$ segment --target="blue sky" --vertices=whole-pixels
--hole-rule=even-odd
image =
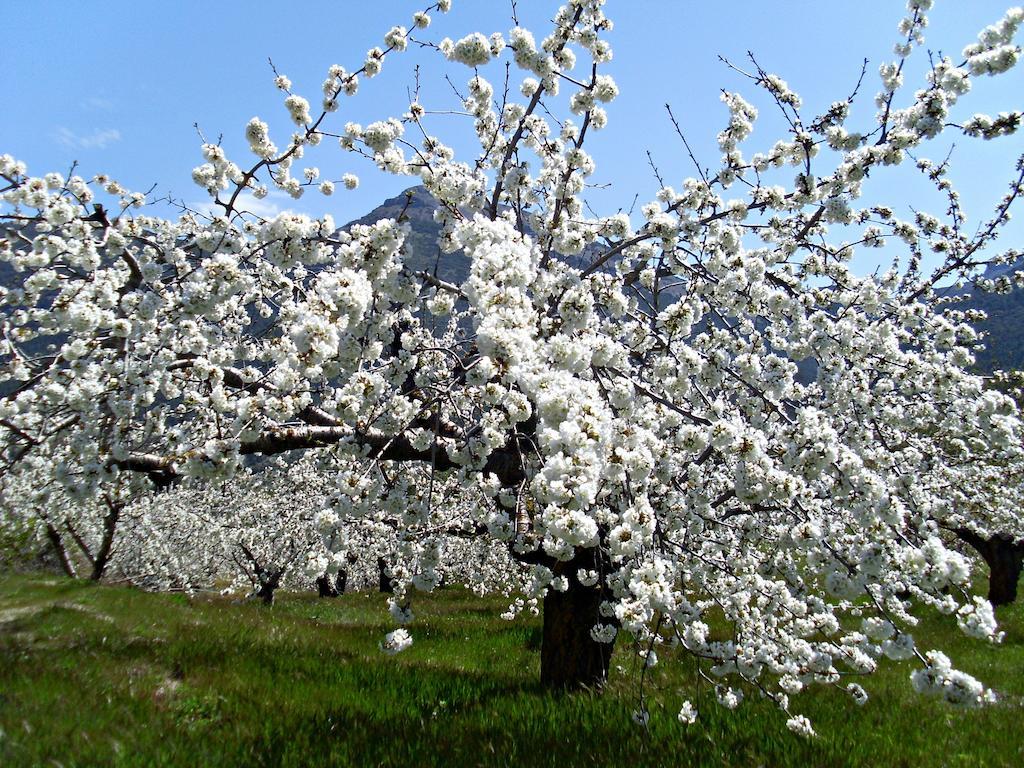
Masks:
[[[195,122],[211,140],[222,134],[229,154],[241,163],[250,161],[241,132],[253,114],[268,120],[281,145],[291,128],[267,62],[268,56],[314,104],[327,69],[334,62],[353,70],[393,24],[404,24],[424,4],[393,0],[366,2],[307,0],[299,5],[258,1],[106,3],[8,0],[4,6],[6,33],[0,57],[8,92],[0,132],[0,149],[27,162],[32,173],[66,169],[76,159],[84,175],[105,171],[137,191],[151,187],[190,202],[202,201],[205,194],[191,183],[190,170],[201,162]],[[588,196],[596,212],[604,214],[651,199],[657,188],[645,155],[649,149],[667,182],[676,185],[694,172],[662,107],[669,101],[699,159],[712,166],[717,160],[715,137],[727,116],[718,96],[722,88],[754,96],[753,87],[718,61],[719,54],[744,65],[747,50],[754,51],[763,67],[783,77],[803,97],[806,115],[814,114],[852,90],[864,58],[869,58],[868,74],[851,127],[869,124],[880,62],[889,61],[904,3],[878,0],[831,2],[792,0],[717,3],[682,0],[611,0],[607,12],[617,24],[610,37],[616,57],[605,69],[620,83],[621,95],[609,108],[610,125],[587,144],[598,162],[594,182],[612,185]],[[405,110],[416,64],[421,65],[422,103],[450,108],[452,97],[436,52],[412,50],[389,58],[381,75],[369,82],[332,117],[338,130],[347,119],[367,123]],[[953,179],[961,189],[971,224],[975,225],[1004,193],[1018,155],[1024,152],[1024,136],[989,142],[959,138],[953,157]],[[411,184],[410,179],[389,177],[327,143],[308,157],[330,179],[352,170],[363,180],[357,192],[338,191],[329,199],[309,191],[300,201],[270,200],[275,204],[317,214],[330,211],[340,223],[355,217]],[[957,55],[982,27],[1001,18],[1008,4],[989,0],[938,0],[926,36],[926,48]],[[434,15],[429,38],[460,37],[472,31],[507,31],[512,25],[508,0],[456,0],[449,16]],[[960,106],[961,115],[1024,108],[1024,66],[1002,77],[980,82]],[[913,179],[897,177],[878,182],[879,194],[908,217],[910,204],[942,212],[942,203]],[[467,161],[472,158],[471,126],[466,118],[432,116],[432,131],[451,142]],[[540,37],[557,4],[540,0],[518,0],[519,19]],[[746,153],[767,149],[782,133],[762,99],[762,115]],[[920,55],[907,75],[908,84],[920,83],[928,59]],[[1024,245],[1024,228],[1015,222],[1003,244]],[[450,64],[447,70],[462,87],[471,70]],[[946,139],[921,154],[941,159],[951,144]],[[489,75],[498,86],[500,70]]]

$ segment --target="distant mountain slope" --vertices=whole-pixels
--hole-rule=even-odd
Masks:
[[[1024,370],[1024,289],[1016,288],[1007,294],[987,293],[971,287],[968,291],[970,297],[956,307],[962,309],[982,309],[988,316],[986,320],[976,323],[975,327],[985,335],[985,349],[976,353],[976,368],[981,372],[988,373],[998,369],[1011,370]],[[989,267],[983,276],[991,280],[1024,269],[1024,258],[1012,264]]]
[[[468,278],[470,265],[468,260],[461,251],[451,254],[443,254],[436,244],[442,227],[434,220],[433,214],[439,206],[423,186],[415,186],[394,197],[387,200],[364,216],[345,225],[342,229],[348,230],[354,224],[372,224],[384,218],[397,218],[403,213],[410,223],[412,230],[407,240],[408,253],[404,263],[414,271],[425,271],[451,283],[460,284]]]
[[[396,218],[403,214],[413,228],[407,240],[408,250],[405,261],[406,265],[415,271],[425,271],[436,275],[442,279],[455,284],[460,284],[468,278],[470,265],[468,260],[460,250],[451,254],[442,254],[436,244],[442,227],[433,218],[438,205],[423,186],[419,185],[408,189],[396,196],[387,200],[364,216],[345,225],[342,229],[346,230],[354,224],[370,224],[385,218]],[[558,257],[575,267],[588,266],[602,249],[595,244],[576,257]]]
[[[469,275],[470,263],[462,252],[443,254],[436,245],[441,226],[433,219],[437,204],[423,186],[415,186],[385,201],[365,215],[345,225],[344,230],[355,224],[370,224],[385,218],[396,218],[404,212],[412,228],[408,241],[407,265],[415,271],[425,271],[454,284],[462,284]],[[1024,369],[1024,289],[1015,289],[1009,294],[992,294],[973,289],[965,289],[971,296],[955,306],[962,309],[980,309],[986,312],[988,319],[977,324],[977,328],[986,335],[986,348],[977,353],[977,370],[988,373],[996,369]],[[0,286],[17,287],[25,278],[7,262],[0,260]],[[989,268],[984,275],[991,279],[1024,268],[1024,258],[1015,264]],[[566,260],[574,266],[589,264],[599,248],[594,247],[581,255]],[[5,237],[10,234],[5,231],[0,236]]]
[[[460,285],[469,274],[469,263],[463,253],[441,254],[436,243],[441,228],[432,218],[437,205],[423,186],[415,186],[388,200],[361,218],[349,223],[345,228],[355,223],[369,224],[384,218],[399,216],[404,211],[413,229],[408,241],[410,248],[406,263],[415,270],[423,270],[433,273],[436,264],[438,278]],[[1016,289],[1007,295],[986,293],[969,288],[970,298],[957,305],[957,309],[980,309],[986,312],[988,319],[977,324],[977,329],[985,334],[985,348],[976,354],[978,372],[988,373],[997,369],[1024,369],[1024,290]],[[1024,258],[1018,264],[989,267],[984,276],[990,279],[1024,268]],[[592,253],[580,257],[570,258],[569,262],[576,266],[591,262]]]

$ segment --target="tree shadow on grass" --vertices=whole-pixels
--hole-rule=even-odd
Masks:
[[[488,736],[502,737],[499,722],[480,728],[479,724],[493,722],[495,714],[510,706],[521,707],[546,695],[537,683],[524,683],[499,674],[455,670],[415,662],[392,666],[350,667],[335,689],[338,698],[324,700],[315,712],[279,711],[259,736],[241,746],[233,758],[240,765],[264,766],[309,765],[407,765],[430,766],[477,765],[484,756]],[[490,746],[497,748],[492,737]]]
[[[776,764],[771,756],[803,765],[832,764],[782,730],[769,735],[757,727],[744,731],[744,723],[715,722],[712,737],[700,730],[686,732],[677,722],[662,722],[648,731],[632,725],[625,701],[586,693],[551,694],[536,684],[510,684],[486,675],[409,667],[384,674],[368,674],[362,681],[363,700],[327,702],[315,713],[278,710],[258,737],[240,746],[229,758],[234,764],[249,766],[446,766],[613,766],[745,765]],[[409,701],[418,699],[418,706],[410,708]]]

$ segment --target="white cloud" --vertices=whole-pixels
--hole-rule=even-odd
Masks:
[[[247,191],[240,194],[235,203],[236,211],[246,212],[267,219],[272,219],[281,213],[289,211],[287,207],[283,208],[276,200],[292,200],[286,193],[275,190],[269,192],[267,196],[261,199],[255,197],[252,193]],[[191,209],[199,213],[209,216],[223,215],[223,208],[208,200],[200,202],[190,202],[185,204]]]
[[[84,135],[77,134],[66,127],[61,126],[53,133],[53,138],[59,145],[73,149],[103,149],[111,144],[121,140],[121,134],[119,130],[111,128],[94,131],[90,134]]]
[[[107,111],[113,108],[113,102],[109,99],[102,97],[93,95],[83,99],[80,104],[83,109],[95,111]]]

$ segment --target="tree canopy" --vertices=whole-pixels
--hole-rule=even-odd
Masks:
[[[903,85],[904,61],[920,51],[930,1],[910,0],[893,60],[816,114],[754,58],[734,75],[789,127],[765,152],[746,153],[760,109],[738,92],[727,90],[718,166],[663,189],[636,216],[590,212],[584,196],[595,165],[585,141],[611,119],[618,86],[602,69],[612,56],[602,0],[573,0],[558,9],[544,38],[524,30],[431,40],[430,14],[449,10],[441,0],[389,32],[355,69],[330,66],[321,94],[303,96],[282,73],[275,79],[296,131],[277,137],[258,116],[243,127],[253,156],[245,161],[208,142],[192,178],[209,194],[215,215],[186,210],[171,218],[148,212],[146,197],[105,176],[40,175],[4,154],[0,254],[21,280],[0,290],[0,428],[5,482],[27,484],[33,506],[102,500],[112,511],[141,493],[189,478],[230,478],[253,455],[329,452],[336,478],[322,519],[335,551],[345,552],[348,533],[369,519],[424,553],[452,536],[490,536],[529,569],[528,596],[545,601],[543,676],[552,685],[600,684],[617,634],[625,632],[648,665],[666,643],[693,654],[725,707],[740,703],[734,680],[754,684],[789,713],[791,730],[813,732],[789,698],[812,684],[842,685],[859,701],[866,695],[857,681],[886,658],[916,659],[915,688],[972,707],[992,697],[980,682],[954,669],[943,653],[915,647],[913,605],[956,613],[964,632],[998,642],[992,606],[969,595],[970,563],[942,534],[952,526],[1020,535],[1021,426],[1015,402],[970,373],[978,336],[961,312],[937,300],[936,287],[1019,257],[994,245],[1024,180],[1019,161],[1003,200],[977,230],[968,228],[945,162],[924,159],[930,140],[948,130],[980,142],[1016,132],[1021,113],[963,116],[957,110],[976,79],[1005,73],[1021,56],[1014,38],[1024,13],[1014,8],[954,57],[934,56],[925,82]],[[245,206],[274,188],[292,195],[359,183],[351,174],[328,180],[310,158],[332,150],[365,156],[384,172],[417,178],[437,204],[439,260],[460,249],[469,260],[469,274],[458,285],[407,261],[407,213],[343,231],[332,220],[288,212],[265,219]],[[365,125],[344,123],[345,102],[410,45],[427,46],[448,62],[479,140],[477,157],[456,158],[416,96],[404,114]],[[946,196],[947,210],[902,220],[890,206],[862,202],[867,188],[882,194],[888,170],[912,163]],[[860,277],[848,265],[856,250],[890,250],[893,268]],[[849,124],[850,104],[872,86],[878,113],[867,126]],[[432,585],[411,571],[397,578],[399,591]],[[399,651],[413,638],[402,628],[385,645]],[[921,267],[925,252],[942,257],[930,274]]]

